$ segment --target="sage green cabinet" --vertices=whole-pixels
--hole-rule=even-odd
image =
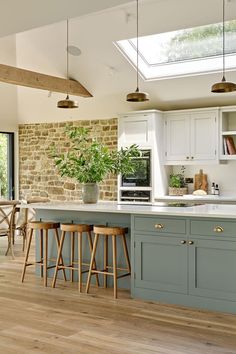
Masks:
[[[132,292],[133,296],[169,303],[173,303],[202,308],[236,313],[236,220],[230,219],[174,217],[156,216],[133,216],[132,225],[133,278],[132,283]]]
[[[135,259],[135,280],[134,278],[135,287],[164,291],[183,293],[187,293],[187,252],[186,241],[178,237],[170,237],[155,235],[149,235],[135,234],[135,241],[134,255]]]
[[[209,297],[212,298],[236,301],[236,242],[220,240],[220,241],[205,239],[191,239],[193,243],[192,245],[188,247],[189,255],[189,294],[193,295]]]

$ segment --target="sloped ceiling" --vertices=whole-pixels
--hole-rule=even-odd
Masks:
[[[69,56],[69,65],[70,77],[79,81],[95,96],[90,99],[79,99],[79,109],[72,112],[58,111],[55,104],[62,96],[28,88],[18,87],[18,108],[19,120],[22,122],[98,118],[115,117],[120,112],[143,109],[157,109],[166,110],[213,106],[232,105],[236,104],[236,93],[224,94],[212,94],[210,90],[213,83],[221,80],[221,73],[147,82],[140,80],[140,88],[150,94],[150,101],[146,103],[127,103],[125,99],[127,93],[135,90],[135,70],[121,54],[114,45],[114,41],[134,37],[136,29],[135,1],[87,1],[90,6],[78,17],[72,16],[69,23],[69,42],[81,49],[82,54],[77,57]],[[146,35],[218,22],[222,22],[222,0],[140,0],[140,35]],[[52,18],[53,24],[27,31],[16,36],[17,66],[57,76],[66,77],[66,54],[65,50],[66,36],[66,21],[55,22],[54,12]],[[236,0],[226,0],[226,19],[236,19]],[[227,72],[228,81],[236,82],[236,72]],[[105,4],[115,5],[119,4],[120,6],[105,8]],[[104,5],[104,9],[96,7],[99,2]],[[65,2],[71,5],[74,1]],[[51,16],[46,15],[48,22]],[[96,6],[92,8],[92,3]]]
[[[122,5],[133,0],[19,0],[8,0],[6,1],[1,1],[0,22],[0,37],[2,37],[16,33],[22,32],[34,28],[43,26],[64,20],[64,19],[82,16],[116,6]]]

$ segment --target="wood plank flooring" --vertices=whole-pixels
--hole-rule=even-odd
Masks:
[[[119,291],[117,300],[113,299],[112,290],[91,288],[91,294],[78,294],[76,283],[58,281],[56,289],[42,287],[42,279],[36,279],[33,272],[33,268],[28,268],[24,285],[20,281],[23,258],[20,240],[16,240],[15,250],[16,260],[4,256],[6,244],[4,239],[0,237],[0,354],[29,354],[34,353],[41,354],[68,354],[72,353],[87,354],[144,354],[148,353],[169,354],[236,354],[236,316],[234,315],[194,310],[188,308],[130,299],[128,291]]]

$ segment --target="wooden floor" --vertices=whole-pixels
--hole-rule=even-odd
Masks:
[[[111,290],[105,291],[101,289],[91,288],[91,295],[78,294],[76,284],[65,283],[59,280],[57,289],[43,288],[41,279],[36,279],[32,271],[28,270],[25,283],[21,285],[20,278],[23,258],[19,239],[15,246],[16,260],[3,256],[6,244],[2,237],[0,241],[0,354],[19,354],[38,353],[67,354],[71,353],[90,354],[130,354],[142,354],[149,353],[172,354],[236,354],[236,315],[199,311],[186,308],[130,299],[129,292],[120,290],[118,300],[113,300]]]

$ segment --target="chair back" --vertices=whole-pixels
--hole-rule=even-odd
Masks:
[[[20,201],[12,200],[1,200],[0,203],[0,237],[3,236],[7,236],[12,230],[14,225],[15,211],[19,202]]]

